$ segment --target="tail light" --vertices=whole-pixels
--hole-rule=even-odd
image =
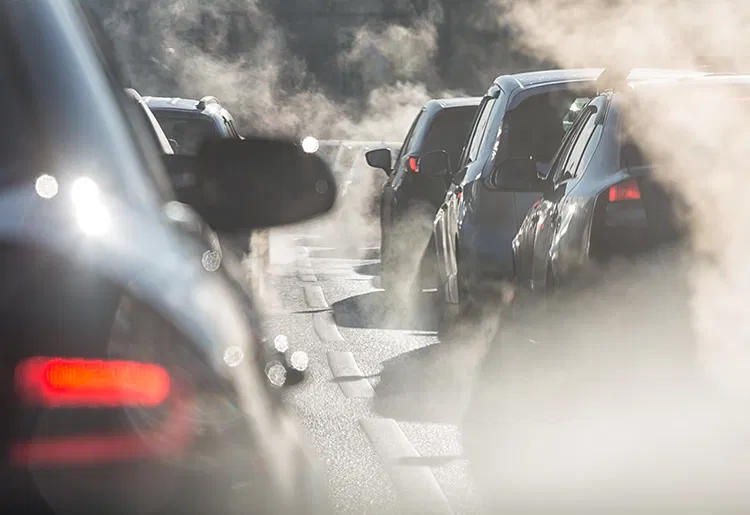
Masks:
[[[616,202],[641,199],[641,194],[638,182],[634,179],[630,179],[610,187],[609,190],[608,197],[610,202]]]
[[[9,458],[14,465],[23,467],[34,466],[77,465],[171,456],[182,454],[195,436],[192,418],[193,395],[186,386],[174,384],[167,370],[157,365],[130,361],[115,361],[35,357],[22,361],[15,369],[15,385],[19,399],[24,407],[50,410],[63,416],[80,417],[84,411],[136,408],[162,414],[159,422],[146,429],[124,427],[104,432],[63,435],[36,436],[16,442],[11,446]]]
[[[152,407],[157,406],[166,400],[170,391],[170,375],[159,365],[125,361],[108,361],[94,360],[49,358],[32,358],[21,363],[16,370],[16,384],[18,392],[24,402],[49,407],[102,407],[133,406]]]
[[[418,161],[416,157],[409,157],[407,162],[410,170],[411,171],[415,173],[418,173]]]

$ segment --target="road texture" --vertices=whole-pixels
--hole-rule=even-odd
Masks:
[[[311,359],[307,381],[288,390],[287,397],[324,464],[336,513],[411,514],[467,514],[480,512],[478,499],[467,473],[467,464],[462,454],[458,426],[467,395],[474,356],[459,342],[439,342],[432,307],[434,291],[425,291],[411,309],[392,309],[379,286],[378,238],[344,237],[346,228],[331,222],[272,231],[268,237],[269,256],[263,296],[269,335],[284,335],[292,347],[306,351]]]

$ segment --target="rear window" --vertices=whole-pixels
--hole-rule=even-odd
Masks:
[[[176,114],[165,111],[152,110],[167,137],[177,143],[177,147],[173,150],[178,154],[195,155],[204,141],[208,139],[214,139],[222,137],[215,124],[209,117],[198,114],[194,115],[184,114]]]
[[[437,150],[444,150],[448,153],[451,165],[455,167],[458,163],[464,145],[471,127],[477,106],[465,106],[446,109],[437,114],[433,120],[426,135],[421,153],[425,154]]]

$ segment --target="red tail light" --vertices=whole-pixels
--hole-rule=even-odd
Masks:
[[[637,200],[641,198],[640,190],[637,181],[633,179],[630,179],[609,188],[609,201],[614,202],[630,200]]]
[[[74,406],[87,407],[116,406],[137,406],[152,407],[163,403],[170,393],[170,377],[166,370],[157,365],[125,361],[111,361],[51,358],[31,358],[19,364],[16,369],[16,385],[20,396],[25,402],[50,407]]]
[[[409,157],[408,160],[408,166],[411,172],[418,173],[418,162],[416,157]]]

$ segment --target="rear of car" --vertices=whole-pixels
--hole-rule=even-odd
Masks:
[[[418,158],[434,151],[442,150],[447,153],[451,169],[457,165],[480,98],[435,99],[428,102],[415,119],[395,160],[395,164],[383,189],[381,200],[381,255],[383,288],[388,289],[403,286],[419,286],[425,271],[428,275],[433,263],[423,263],[423,256],[434,256],[434,244],[431,235],[432,221],[445,195],[448,185],[444,178],[419,175]]]
[[[5,338],[0,346],[0,449],[0,510],[6,513],[296,513],[315,498],[304,449],[297,432],[266,380],[250,317],[242,311],[250,301],[234,292],[230,278],[189,231],[181,231],[170,215],[175,198],[154,141],[141,114],[125,94],[104,33],[89,10],[74,0],[37,0],[33,2],[0,2],[0,93],[8,102],[1,122],[5,136],[0,142],[0,275],[0,324]]]

